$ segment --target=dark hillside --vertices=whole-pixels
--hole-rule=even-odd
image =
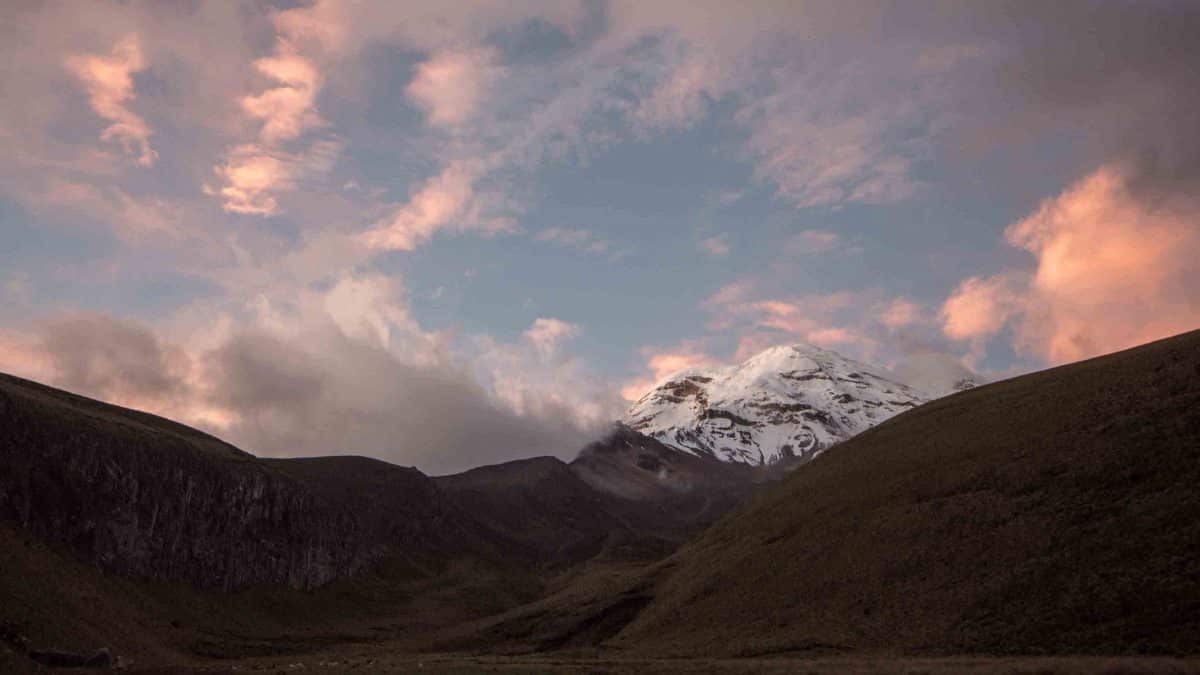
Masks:
[[[153,662],[174,661],[183,656],[239,656],[316,650],[333,643],[386,641],[407,646],[434,643],[443,629],[503,612],[540,597],[555,578],[588,560],[638,562],[662,559],[691,534],[737,502],[671,494],[653,501],[628,500],[594,489],[559,459],[534,458],[433,479],[416,470],[362,457],[259,459],[211,436],[155,416],[101,403],[14,377],[0,376],[0,585],[0,654],[9,654],[23,634],[41,646],[87,649],[103,646]]]
[[[598,557],[610,560],[657,560],[670,553],[684,540],[741,502],[753,486],[734,472],[720,484],[715,479],[683,490],[658,489],[633,499],[591,483],[592,472],[581,466],[592,449],[626,443],[628,435],[657,446],[657,442],[627,430],[618,432],[584,450],[579,459],[567,464],[554,457],[539,457],[476,468],[463,473],[432,479],[447,497],[503,541],[503,550],[512,559],[553,570]],[[610,475],[626,484],[635,484],[647,470],[630,465],[617,467]],[[711,465],[724,476],[725,465],[688,456],[688,460]],[[683,454],[663,448],[666,453]]]
[[[676,568],[651,591],[655,599],[612,642],[617,646],[683,654],[808,654],[847,651],[941,653],[1200,653],[1200,331],[1130,350],[974,389],[921,406],[844,443],[802,468],[711,528],[670,560]]]
[[[444,549],[456,533],[431,481],[417,472],[376,462],[372,471],[354,471],[362,459],[262,461],[210,436],[158,417],[101,403],[5,375],[0,380],[0,517],[19,525],[47,541],[67,544],[80,558],[119,573],[226,589],[264,583],[310,588],[367,569],[400,546],[421,551]],[[365,476],[386,482],[389,498],[384,502],[364,500]]]
[[[578,479],[562,461],[551,457],[539,457],[477,468],[460,474],[434,479],[439,487],[463,509],[469,511],[510,544],[505,549],[512,557],[528,564],[543,564],[553,568],[591,558],[599,554],[610,541],[633,536],[629,525],[613,512],[613,500],[594,490]]]

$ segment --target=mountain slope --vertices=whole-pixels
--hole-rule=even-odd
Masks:
[[[434,479],[444,492],[466,509],[474,513],[493,530],[510,542],[504,551],[514,559],[527,564],[542,564],[555,569],[595,557],[614,543],[638,538],[638,519],[622,518],[620,501],[593,489],[578,478],[567,464],[554,457],[538,457],[476,468],[459,474]]]
[[[832,445],[845,440],[894,415],[925,402],[925,395],[893,380],[881,370],[804,343],[770,348],[735,366],[690,369],[674,374],[659,384],[630,408],[623,421],[626,425],[669,446],[704,457],[754,465],[813,458]]]
[[[761,472],[745,465],[723,463],[681,452],[618,423],[608,436],[586,446],[571,463],[571,469],[582,480],[598,490],[634,500],[664,499],[695,492],[706,494],[733,492],[744,493],[751,484],[762,479]]]
[[[552,578],[587,562],[639,565],[666,556],[691,534],[740,502],[746,491],[723,493],[711,500],[702,489],[681,496],[669,491],[631,500],[595,488],[559,459],[544,457],[479,468],[459,475],[430,478],[417,470],[367,458],[347,456],[289,459],[257,458],[208,435],[170,421],[0,374],[0,564],[0,654],[17,646],[16,634],[28,635],[35,646],[87,650],[106,645],[143,661],[168,662],[204,655],[223,656],[316,649],[332,641],[357,642],[388,640],[411,647],[449,627],[501,612],[537,598]]]
[[[384,551],[363,534],[357,510],[318,496],[312,486],[210,436],[155,416],[104,404],[13,377],[0,375],[0,515],[48,541],[67,544],[82,558],[119,573],[192,583],[198,586],[230,588],[258,583],[280,583],[300,587],[316,586],[363,569],[378,561]],[[427,478],[405,474],[401,482],[418,484]],[[414,532],[414,540],[436,547],[438,540],[424,540]],[[409,508],[419,511],[427,507],[414,499]]]
[[[836,651],[1020,653],[1200,653],[1200,331],[1130,350],[973,389],[923,405],[853,438],[801,468],[711,528],[669,560],[670,574],[648,592],[654,599],[616,638],[615,646],[681,654],[755,654]]]

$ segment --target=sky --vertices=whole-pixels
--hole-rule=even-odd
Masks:
[[[750,2],[583,0],[283,2],[15,2],[0,7],[0,370],[177,419],[264,456],[369,455],[437,474],[533,454],[573,455],[659,379],[683,367],[736,362],[770,345],[804,341],[898,371],[954,365],[997,379],[1095,356],[1200,327],[1200,6],[1194,2]]]

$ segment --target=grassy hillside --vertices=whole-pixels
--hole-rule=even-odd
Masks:
[[[921,406],[836,447],[713,526],[669,561],[674,570],[650,591],[654,598],[612,642],[615,646],[670,653],[736,655],[837,653],[847,651],[933,653],[1200,653],[1200,331],[1134,349],[982,387]]]

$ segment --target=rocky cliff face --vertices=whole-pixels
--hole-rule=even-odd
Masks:
[[[512,462],[433,479],[416,470],[362,457],[259,459],[208,435],[158,417],[113,406],[0,374],[0,520],[13,522],[42,539],[68,546],[81,559],[123,575],[184,582],[203,588],[232,589],[255,585],[282,585],[308,589],[367,570],[386,559],[402,558],[425,570],[463,559],[535,570],[574,564],[598,555],[641,558],[665,555],[689,532],[731,509],[748,492],[751,482],[728,466],[679,453],[627,429],[597,444],[572,465],[547,457]]]
[[[83,558],[120,573],[186,582],[203,587],[231,588],[255,584],[281,584],[309,588],[361,570],[403,545],[419,550],[436,550],[449,545],[438,529],[450,518],[434,484],[418,472],[380,463],[373,470],[387,486],[388,501],[372,505],[349,489],[337,495],[336,478],[319,490],[302,465],[290,470],[278,462],[257,459],[202,433],[153,416],[110,406],[7,376],[0,378],[0,514],[47,540],[67,544]],[[371,462],[357,458],[334,458],[334,462]]]

